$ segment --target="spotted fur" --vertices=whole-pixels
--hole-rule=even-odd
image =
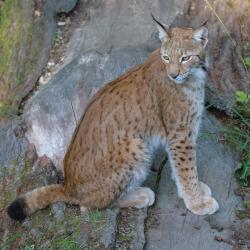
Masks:
[[[198,181],[196,162],[196,139],[203,110],[204,94],[204,85],[206,73],[201,59],[207,42],[207,30],[204,26],[196,30],[189,28],[174,28],[167,30],[165,25],[157,23],[162,44],[161,48],[152,53],[148,60],[143,64],[123,75],[103,88],[93,97],[81,119],[71,141],[64,159],[64,171],[65,179],[63,185],[53,185],[34,190],[25,194],[18,198],[20,202],[15,201],[9,208],[9,215],[14,219],[23,219],[24,215],[28,215],[58,200],[80,205],[83,208],[102,208],[114,205],[122,207],[134,206],[139,208],[152,205],[154,201],[154,193],[150,189],[140,187],[141,183],[146,179],[154,152],[158,145],[163,145],[169,155],[170,161],[180,197],[182,197],[188,209],[194,213],[201,215],[214,213],[218,208],[218,204],[211,196],[211,190],[207,185]]]

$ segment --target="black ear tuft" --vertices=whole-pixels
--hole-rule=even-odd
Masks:
[[[9,217],[15,220],[21,221],[25,219],[26,217],[25,212],[24,214],[24,209],[23,209],[25,205],[24,199],[22,198],[20,198],[16,200],[12,203],[11,203],[7,209],[7,214],[8,212]]]
[[[151,16],[153,20],[154,21],[165,31],[167,31],[165,26],[156,19],[152,13],[151,12]]]
[[[161,23],[154,17],[152,13],[151,14],[152,18],[154,22],[155,22],[159,32],[159,37],[162,42],[169,38],[168,30],[168,26],[165,24]]]

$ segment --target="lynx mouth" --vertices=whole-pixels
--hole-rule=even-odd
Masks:
[[[173,78],[169,75],[168,74],[169,79],[173,81],[177,84],[181,84],[185,82],[188,78],[190,74],[191,73],[187,72],[186,73],[179,75],[175,78]]]

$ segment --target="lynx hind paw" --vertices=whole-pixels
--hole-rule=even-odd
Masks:
[[[141,208],[148,207],[153,205],[155,201],[155,195],[153,191],[149,188],[143,188],[139,194],[138,195],[138,204],[134,206],[137,208]]]
[[[206,184],[202,182],[199,182],[199,183],[201,190],[203,196],[207,196],[211,197],[212,193],[210,187]]]
[[[214,198],[207,196],[203,196],[200,201],[196,202],[189,202],[191,203],[187,204],[187,208],[193,213],[197,215],[210,215],[215,213],[219,208],[219,206],[217,202]]]

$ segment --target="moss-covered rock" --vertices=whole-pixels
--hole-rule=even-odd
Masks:
[[[56,30],[55,16],[57,12],[69,12],[75,5],[78,0],[64,1],[47,1],[19,0],[5,0],[0,6],[0,52],[1,56],[0,61],[0,121],[4,119],[9,118],[20,112],[20,104],[24,97],[32,90],[38,79],[48,59],[50,49],[53,42],[53,37]]]
[[[15,112],[15,109],[11,107],[15,90],[13,82],[14,73],[12,69],[15,60],[16,54],[15,48],[19,47],[21,35],[23,20],[23,15],[19,1],[15,0],[6,0],[2,5],[0,11],[0,52],[1,56],[0,63],[0,83],[1,81],[0,89],[1,87],[0,96],[0,115],[3,116],[7,116],[7,115]]]

